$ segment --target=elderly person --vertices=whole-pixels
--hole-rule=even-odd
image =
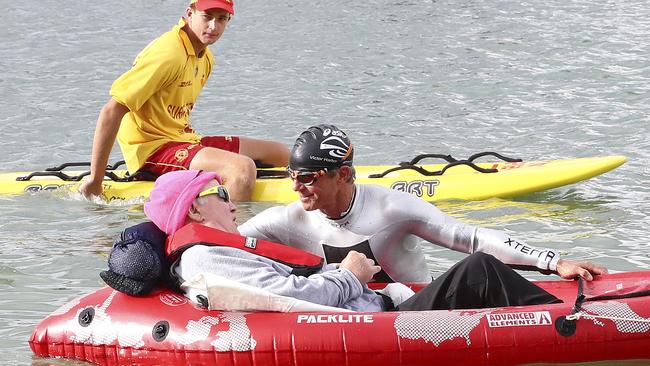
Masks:
[[[350,251],[339,264],[323,264],[322,258],[301,250],[280,244],[241,236],[237,231],[236,207],[230,200],[229,194],[215,173],[189,170],[167,173],[158,178],[144,208],[146,214],[154,224],[168,235],[165,254],[172,263],[171,271],[181,282],[190,280],[201,274],[208,273],[262,289],[278,295],[290,297],[318,304],[359,311],[416,310],[490,307],[552,303],[559,300],[525,279],[493,257],[483,254],[469,256],[422,290],[402,303],[396,303],[395,299],[372,291],[366,285],[380,269],[371,259],[355,251]],[[470,285],[457,286],[462,282]]]

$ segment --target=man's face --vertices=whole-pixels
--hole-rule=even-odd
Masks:
[[[293,181],[293,190],[297,192],[303,207],[306,211],[320,210],[327,214],[337,207],[337,198],[339,190],[339,186],[341,179],[338,170],[330,171],[319,177],[310,185],[306,185],[295,179]]]
[[[202,196],[202,197],[194,202],[194,206],[203,221],[202,224],[214,228],[233,233],[237,233],[236,214],[236,206],[229,200],[227,201],[216,192]],[[207,184],[202,191],[203,193],[208,189],[219,186],[214,181]]]
[[[230,19],[230,14],[226,11],[222,9],[209,9],[204,11],[188,8],[187,13],[187,18],[189,27],[201,43],[206,46],[213,44],[221,37]]]

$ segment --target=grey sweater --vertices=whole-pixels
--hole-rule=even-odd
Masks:
[[[236,281],[263,289],[275,294],[299,299],[323,305],[338,307],[355,311],[370,312],[384,311],[384,307],[382,298],[364,285],[349,271],[345,269],[338,269],[336,265],[332,264],[325,265],[319,273],[307,277],[292,275],[290,267],[278,262],[240,250],[228,247],[196,245],[184,251],[174,270],[181,278],[186,281],[201,273],[212,273]]]

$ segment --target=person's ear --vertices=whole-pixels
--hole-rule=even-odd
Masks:
[[[192,221],[201,222],[203,221],[203,218],[197,206],[196,206],[193,202],[188,211],[188,218],[192,220]]]
[[[349,167],[344,165],[339,168],[340,173],[339,178],[344,182],[346,182],[350,180],[350,176],[352,173],[352,169]]]

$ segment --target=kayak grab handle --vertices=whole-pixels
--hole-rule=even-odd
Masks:
[[[71,176],[59,170],[60,171],[53,171],[33,172],[26,176],[17,177],[15,181],[27,181],[31,180],[31,178],[39,176],[51,176],[56,177],[64,181],[80,181],[84,177],[90,175],[89,171],[81,173],[78,175]],[[135,176],[130,176],[121,178],[114,173],[109,171],[105,172],[105,176],[116,182],[128,182],[134,180]]]
[[[448,154],[449,155],[439,154],[422,154],[418,155],[408,162],[402,162],[398,165],[402,166],[414,165],[418,163],[422,160],[428,158],[435,158],[442,159],[450,163],[458,161],[467,161],[472,162],[476,159],[486,156],[493,156],[504,161],[509,162],[521,162],[524,160],[517,158],[510,158],[495,152],[482,152],[471,155],[468,159],[457,159]]]
[[[65,163],[60,165],[56,167],[46,168],[45,171],[60,171],[66,168],[67,167],[73,167],[90,166],[90,162],[72,162],[68,163]]]
[[[92,164],[89,162],[71,162],[69,163],[64,163],[58,166],[45,169],[45,171],[49,172],[52,171],[60,171],[68,167],[82,167],[89,166]],[[126,163],[125,162],[124,160],[120,160],[113,164],[108,164],[106,168],[106,170],[115,170],[120,166]]]
[[[394,171],[409,169],[414,170],[425,176],[440,176],[444,174],[446,170],[452,167],[462,165],[466,165],[481,173],[493,173],[498,172],[498,169],[492,168],[482,168],[476,165],[468,160],[457,160],[452,162],[451,162],[445,166],[441,170],[435,171],[429,171],[421,167],[416,165],[400,163],[400,166],[395,167],[388,169],[382,173],[372,174],[367,177],[372,178],[381,178]]]
[[[30,181],[33,177],[44,176],[56,177],[64,181],[79,181],[84,177],[90,175],[90,172],[84,172],[77,175],[69,175],[63,172],[64,169],[71,167],[88,167],[92,164],[89,162],[67,162],[54,167],[47,168],[43,171],[33,172],[25,176],[17,177],[15,181]],[[137,172],[131,175],[127,172],[123,178],[112,172],[125,163],[123,159],[112,164],[108,164],[104,176],[116,182],[130,182],[135,180],[148,181],[155,181],[158,176],[148,172]],[[257,178],[286,178],[290,175],[284,170],[257,169]]]
[[[81,174],[78,176],[70,176],[60,171],[45,171],[43,172],[33,172],[26,176],[17,177],[15,181],[27,181],[31,180],[31,178],[39,176],[53,176],[58,178],[64,181],[78,181],[82,179],[85,175],[89,175],[91,172],[86,172],[85,174]]]

